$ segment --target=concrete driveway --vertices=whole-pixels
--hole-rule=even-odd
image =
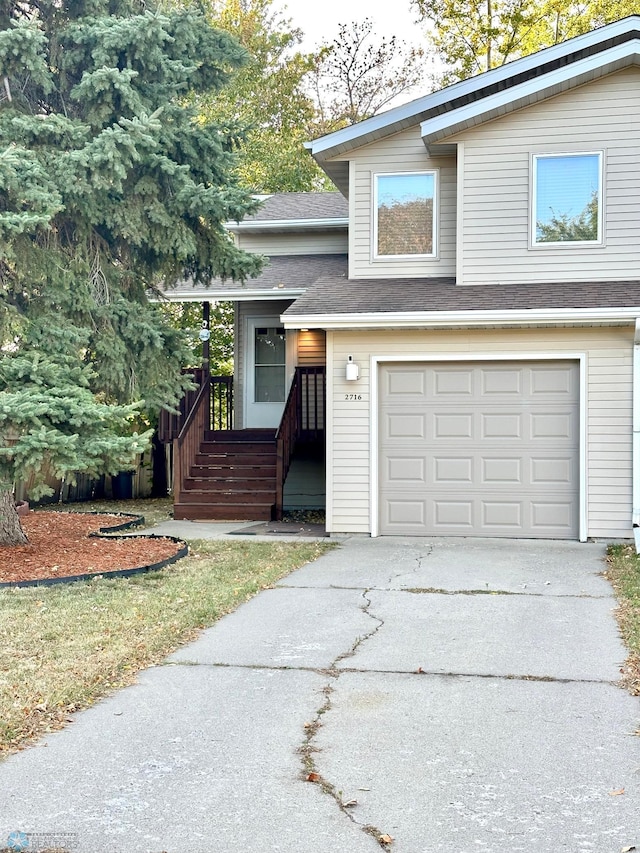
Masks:
[[[403,853],[619,852],[640,843],[640,703],[617,685],[625,654],[612,613],[615,604],[609,585],[602,578],[604,547],[596,544],[484,540],[353,539],[259,595],[159,666],[142,673],[138,683],[79,715],[69,728],[0,764],[0,847],[11,832],[32,833],[30,850],[40,849],[57,836],[82,853],[259,853],[306,853],[392,851]]]

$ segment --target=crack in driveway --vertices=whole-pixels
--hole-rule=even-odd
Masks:
[[[330,679],[322,690],[324,701],[312,721],[305,724],[305,738],[298,750],[303,766],[302,778],[307,782],[317,784],[325,794],[331,797],[345,816],[365,833],[374,837],[380,847],[388,850],[393,839],[375,826],[358,821],[352,810],[357,804],[357,800],[345,800],[343,793],[336,785],[327,779],[318,771],[315,760],[315,755],[319,750],[314,743],[315,738],[322,725],[322,717],[332,709],[332,697],[335,683],[343,672],[348,672],[348,669],[339,669],[338,664],[354,655],[360,646],[378,632],[384,624],[383,620],[370,612],[371,600],[367,597],[370,590],[366,589],[362,594],[365,604],[360,607],[366,615],[377,623],[369,632],[357,638],[349,649],[339,654],[327,669],[323,670]]]

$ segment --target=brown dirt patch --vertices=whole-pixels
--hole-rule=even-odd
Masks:
[[[107,537],[89,538],[89,534],[97,532],[100,528],[113,527],[123,523],[123,517],[109,514],[42,512],[32,512],[20,519],[30,544],[16,547],[0,546],[0,582],[5,583],[63,577],[86,574],[99,574],[111,571],[130,569],[152,565],[176,554],[180,547],[176,542],[166,538],[129,537],[116,539]]]

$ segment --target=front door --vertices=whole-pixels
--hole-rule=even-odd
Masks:
[[[248,318],[247,351],[245,382],[245,427],[250,428],[274,428],[278,426],[282,415],[286,398],[287,360],[287,352],[285,331],[279,322],[279,317],[268,317]]]

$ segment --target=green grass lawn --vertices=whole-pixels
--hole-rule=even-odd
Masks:
[[[325,542],[237,542],[208,540],[191,542],[191,555],[164,570],[128,579],[101,579],[49,587],[0,590],[0,755],[6,754],[63,725],[70,713],[88,706],[108,693],[133,681],[138,670],[157,662],[243,602],[333,546]],[[168,502],[153,509],[140,502],[64,505],[63,509],[130,511],[135,503],[148,521],[160,521],[167,517]]]
[[[137,671],[159,661],[240,604],[333,546],[329,542],[260,542],[208,540],[191,542],[190,556],[161,571],[128,579],[100,579],[67,585],[0,591],[0,755],[6,754],[63,725],[70,713],[88,706],[111,691],[134,681]],[[626,687],[640,695],[640,559],[630,544],[610,547],[606,574],[615,589],[619,604],[617,613],[622,636],[630,652],[625,672]],[[117,502],[105,501],[61,506],[63,510],[129,512],[144,514],[148,527],[170,517],[171,503],[167,500]]]
[[[147,498],[120,501],[106,500],[108,499],[94,501],[47,504],[37,509],[47,511],[125,513],[144,516],[145,521],[145,527],[150,527],[173,518],[173,503],[171,498]]]
[[[629,650],[629,656],[626,662],[624,676],[626,685],[631,692],[640,696],[640,558],[635,552],[635,548],[630,545],[616,545],[610,547],[608,553],[606,576],[613,586],[618,600],[618,608],[616,612],[622,637]]]

